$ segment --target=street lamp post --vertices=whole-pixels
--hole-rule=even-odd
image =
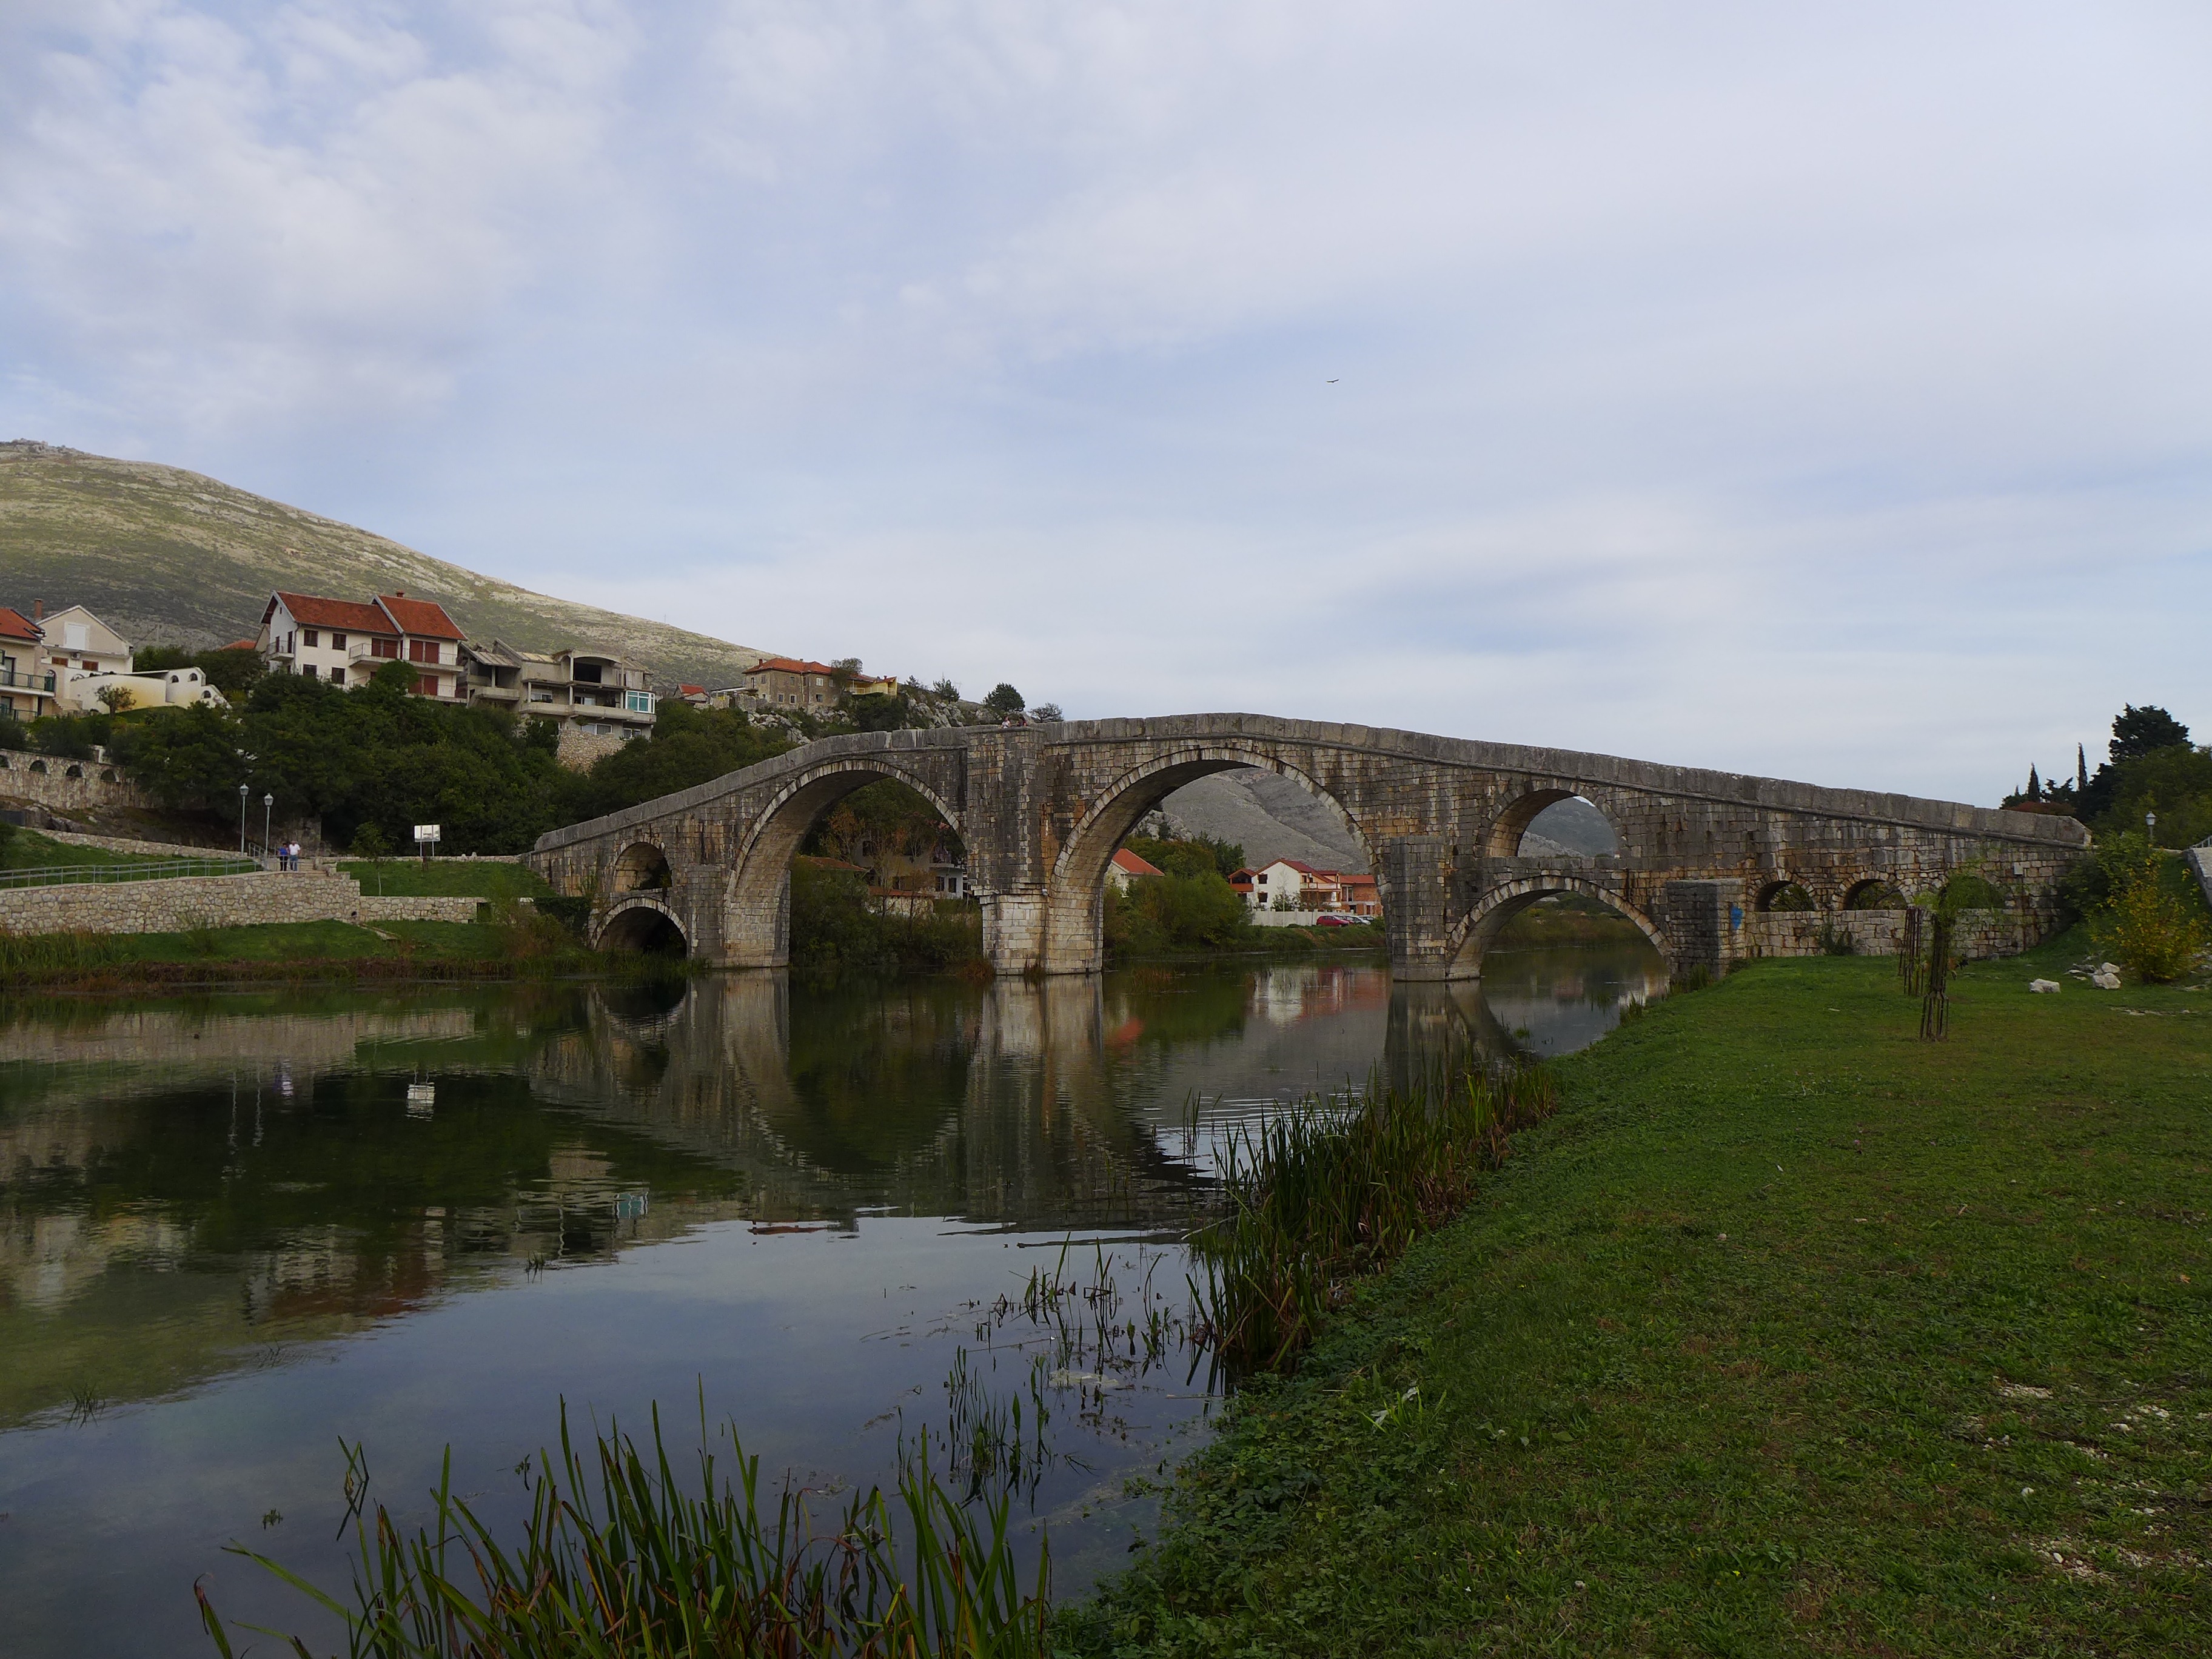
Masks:
[[[240,812],[240,845],[241,856],[245,855],[246,845],[246,812],[249,786],[244,782],[238,787]]]
[[[265,856],[269,849],[270,833],[270,813],[273,807],[273,793],[265,793],[264,797],[264,849]]]

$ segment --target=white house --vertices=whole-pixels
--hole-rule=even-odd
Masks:
[[[459,700],[465,692],[460,651],[465,635],[439,605],[397,592],[364,604],[278,591],[267,601],[256,646],[273,672],[289,672],[351,687],[366,684],[386,662],[404,661],[415,669],[411,690],[420,696]]]
[[[194,667],[143,674],[91,672],[80,669],[59,671],[59,700],[66,708],[88,713],[195,703],[227,708],[227,700],[216,688],[207,684],[203,670]]]
[[[1116,850],[1108,867],[1107,880],[1118,891],[1126,892],[1132,880],[1162,876],[1164,872],[1139,856],[1124,848]]]
[[[41,660],[57,671],[58,684],[65,670],[103,673],[131,673],[133,666],[133,647],[82,605],[73,605],[50,617],[33,616],[42,628]]]
[[[1343,884],[1336,872],[1322,871],[1297,860],[1279,859],[1264,866],[1237,872],[1231,883],[1253,908],[1266,909],[1282,908],[1302,912],[1335,909],[1342,903]]]

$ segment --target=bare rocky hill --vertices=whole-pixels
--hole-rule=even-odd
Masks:
[[[1362,873],[1370,870],[1368,855],[1335,809],[1297,782],[1270,772],[1243,769],[1201,778],[1170,795],[1161,807],[1172,833],[1207,835],[1243,845],[1248,862],[1256,867],[1279,858],[1297,859],[1322,868]],[[1537,816],[1524,837],[1521,850],[1525,856],[1606,854],[1618,850],[1611,827],[1595,806],[1578,799],[1559,801]]]
[[[441,602],[468,633],[539,651],[588,644],[644,664],[659,681],[726,686],[767,653],[671,626],[532,592],[463,568],[374,534],[173,467],[106,458],[33,441],[0,442],[0,602],[27,612],[40,599],[50,611],[81,602],[136,643],[204,648],[254,634],[269,593],[277,588],[353,599],[398,590]]]

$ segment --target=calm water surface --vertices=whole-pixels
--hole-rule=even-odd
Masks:
[[[203,1574],[227,1617],[334,1635],[223,1544],[240,1539],[343,1592],[342,1437],[365,1449],[374,1499],[417,1520],[450,1444],[456,1488],[496,1522],[527,1512],[520,1464],[572,1419],[641,1426],[658,1400],[678,1449],[696,1445],[698,1412],[735,1425],[764,1469],[834,1492],[889,1478],[902,1437],[945,1447],[963,1398],[1045,1403],[1047,1460],[1020,1482],[1018,1513],[1052,1537],[1054,1589],[1069,1594],[1120,1562],[1153,1510],[1123,1486],[1182,1455],[1216,1403],[1201,1358],[1174,1344],[1148,1365],[1068,1353],[1056,1329],[992,1312],[1042,1265],[1181,1311],[1181,1236],[1206,1200],[1209,1143],[1272,1103],[1468,1045],[1554,1054],[1592,1041],[1662,982],[1657,958],[1640,947],[1492,954],[1481,987],[1399,987],[1366,964],[1131,971],[1097,981],[971,988],[938,982],[814,994],[768,975],[717,977],[653,994],[592,987],[410,988],[0,1005],[0,1650],[27,1656],[204,1653],[190,1587]]]

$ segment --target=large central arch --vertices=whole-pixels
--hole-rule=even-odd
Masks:
[[[1480,978],[1481,957],[1493,939],[1514,916],[1544,897],[1572,893],[1600,901],[1636,927],[1672,968],[1673,961],[1667,939],[1652,920],[1603,883],[1554,872],[1509,881],[1489,891],[1451,933],[1447,977],[1454,979]]]
[[[886,780],[902,783],[926,799],[956,835],[963,834],[959,812],[927,781],[883,755],[836,757],[789,778],[755,817],[740,844],[726,884],[723,937],[726,962],[735,967],[782,967],[789,962],[789,880],[792,858],[816,822],[841,799],[869,784]]]
[[[1126,771],[1100,793],[1070,831],[1054,861],[1046,895],[1042,953],[1049,971],[1096,972],[1103,965],[1103,897],[1107,867],[1115,852],[1145,815],[1179,788],[1202,777],[1239,769],[1271,771],[1297,782],[1335,811],[1368,858],[1387,914],[1391,896],[1379,886],[1383,878],[1367,836],[1357,819],[1333,792],[1306,771],[1260,749],[1216,742],[1179,749]]]

